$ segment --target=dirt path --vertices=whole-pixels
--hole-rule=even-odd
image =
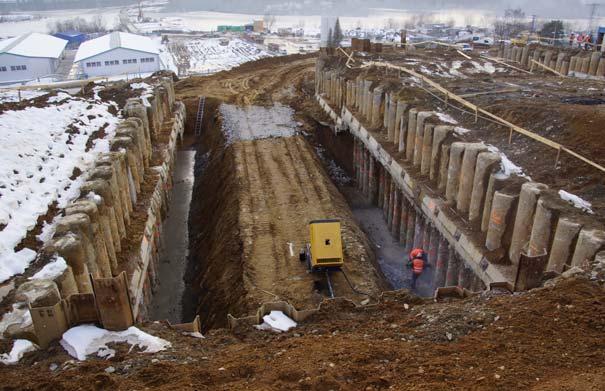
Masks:
[[[307,142],[300,136],[247,141],[234,144],[238,181],[242,184],[240,199],[240,222],[246,281],[253,288],[249,292],[255,296],[254,287],[262,293],[269,292],[282,299],[286,299],[299,308],[319,303],[322,295],[314,295],[314,281],[324,282],[322,277],[308,274],[305,264],[300,262],[298,256],[299,251],[308,241],[308,221],[319,219],[338,218],[342,220],[346,262],[345,271],[358,288],[374,295],[378,295],[380,284],[370,262],[371,257],[363,241],[363,235],[354,222],[345,201],[328,179]],[[362,301],[366,297],[354,294],[342,276],[337,274],[334,279],[336,294]]]

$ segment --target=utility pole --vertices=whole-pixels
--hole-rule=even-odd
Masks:
[[[597,14],[598,8],[603,4],[599,3],[590,3],[585,5],[591,8],[590,9],[590,14],[588,28],[588,32],[590,35],[593,31],[594,27],[594,20]]]
[[[536,25],[537,15],[533,14],[535,15],[531,15],[532,19],[531,24],[531,31],[530,35],[533,35],[536,31]]]

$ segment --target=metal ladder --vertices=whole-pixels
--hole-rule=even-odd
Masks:
[[[195,133],[196,135],[200,135],[202,130],[202,123],[204,111],[205,103],[205,97],[201,96],[199,100],[198,110],[197,115],[195,129]]]

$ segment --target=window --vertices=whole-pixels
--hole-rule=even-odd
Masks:
[[[96,62],[96,66],[99,67],[101,66],[101,62]]]
[[[142,63],[149,63],[154,62],[154,58],[152,57],[150,58],[141,58],[140,61]]]
[[[105,61],[104,64],[105,66],[109,66],[110,65],[110,61]]]
[[[5,72],[7,71],[7,67],[5,66],[0,66],[0,72]]]
[[[16,66],[10,66],[11,71],[16,71],[25,70],[28,68],[24,65],[18,65]]]

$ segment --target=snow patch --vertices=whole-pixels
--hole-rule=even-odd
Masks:
[[[42,269],[29,279],[34,280],[44,279],[53,280],[63,274],[67,267],[67,263],[66,263],[65,259],[58,255],[55,260],[45,265]]]
[[[223,40],[226,38],[210,38],[208,39],[190,40],[186,41],[185,47],[190,59],[190,66],[189,70],[191,73],[210,74],[225,70],[228,70],[247,62],[273,56],[273,54],[264,50],[252,43],[236,38],[232,38],[227,42]],[[227,44],[221,46],[221,42]]]
[[[453,124],[458,124],[458,123],[454,118],[449,115],[445,113],[436,113],[436,114],[441,121],[446,123]]]
[[[22,90],[19,95],[19,90],[4,90],[0,92],[0,103],[17,102],[25,100],[33,99],[40,96],[46,95],[49,92],[40,90]]]
[[[12,349],[9,353],[0,354],[0,362],[6,365],[14,364],[18,363],[25,353],[37,350],[37,346],[28,340],[18,339],[14,341]]]
[[[128,343],[132,347],[139,347],[145,353],[156,353],[170,347],[172,343],[144,332],[135,327],[131,327],[124,331],[116,332],[105,330],[92,325],[81,325],[70,329],[65,332],[60,342],[64,349],[73,357],[81,361],[86,360],[86,357],[93,354],[108,359],[115,356],[116,351],[106,346],[111,343]]]
[[[27,306],[22,303],[20,304],[13,304],[10,312],[5,313],[0,322],[0,336],[2,336],[8,327],[14,324],[18,324],[25,328],[32,324],[32,320],[30,312]]]
[[[84,180],[83,175],[71,180],[70,178],[77,167],[82,172],[93,166],[98,153],[109,152],[109,139],[113,137],[119,118],[109,113],[110,104],[70,96],[62,91],[57,97],[58,104],[45,107],[30,107],[17,111],[6,111],[0,115],[0,144],[3,152],[0,156],[0,224],[5,226],[0,233],[0,283],[12,276],[23,272],[35,257],[35,253],[30,249],[24,249],[15,253],[14,248],[25,238],[28,232],[36,226],[38,218],[46,214],[53,203],[60,209],[79,196],[79,190]],[[106,139],[93,141],[91,149],[87,144],[92,134],[105,125]],[[71,98],[61,102],[67,95]]]
[[[0,284],[13,276],[18,274],[22,274],[33,260],[36,258],[36,252],[27,248],[25,248],[17,252],[12,251],[12,249],[8,249],[5,253],[0,254]],[[0,242],[0,249],[2,248],[2,244]],[[7,226],[2,233],[9,227]]]
[[[455,133],[459,135],[463,135],[467,133],[472,132],[470,131],[472,130],[461,127],[455,127],[454,130]]]
[[[488,145],[488,149],[490,152],[499,153],[501,160],[501,169],[500,173],[501,173],[507,176],[515,175],[529,179],[531,179],[523,173],[523,169],[515,164],[502,152],[496,147],[492,145]]]
[[[576,195],[570,193],[563,190],[559,190],[559,194],[560,198],[570,203],[576,208],[580,209],[588,213],[593,214],[592,208],[592,204]]]
[[[263,323],[254,327],[260,330],[268,330],[278,332],[284,332],[289,330],[297,326],[297,323],[284,314],[282,311],[271,311],[270,314],[263,316]]]
[[[219,110],[223,119],[222,127],[228,144],[241,140],[243,141],[247,140],[262,139],[277,137],[289,137],[293,136],[297,133],[296,128],[297,125],[293,118],[294,111],[289,107],[280,104],[276,104],[272,107],[250,106],[243,107],[227,104],[221,104]]]

